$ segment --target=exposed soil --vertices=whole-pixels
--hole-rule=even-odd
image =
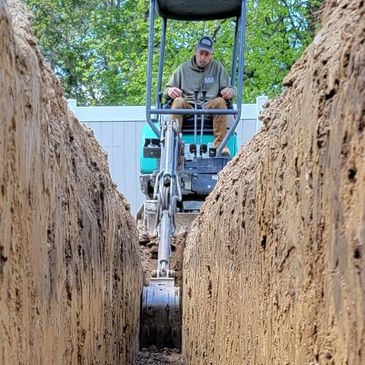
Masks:
[[[91,131],[80,124],[68,110],[59,82],[43,59],[30,29],[30,16],[23,3],[15,0],[0,1],[0,219],[0,363],[5,365],[34,364],[131,364],[135,362],[138,343],[140,288],[142,284],[142,268],[138,250],[137,231],[126,200],[118,192],[110,177],[106,155],[95,140]]]
[[[365,2],[357,0],[328,0],[323,10],[323,26],[310,46],[285,80],[285,92],[262,113],[264,128],[240,152],[221,174],[217,185],[189,233],[185,247],[186,231],[174,239],[172,267],[177,273],[176,282],[183,290],[183,356],[172,349],[157,351],[153,346],[138,352],[140,293],[143,277],[140,253],[142,258],[145,285],[156,266],[157,247],[155,238],[138,245],[137,230],[127,202],[116,190],[109,173],[106,156],[90,132],[68,110],[59,82],[43,59],[30,29],[30,15],[20,0],[0,1],[0,344],[0,363],[8,365],[23,364],[91,364],[184,365],[191,365],[292,364],[365,364],[365,14]]]
[[[240,150],[239,154],[220,175],[216,189],[206,202],[202,212],[189,234],[184,259],[184,350],[186,363],[195,365],[216,364],[365,364],[365,92],[365,2],[356,0],[329,0],[324,9],[323,26],[301,59],[297,62],[284,82],[286,89],[282,96],[268,106],[262,116],[265,128]]]

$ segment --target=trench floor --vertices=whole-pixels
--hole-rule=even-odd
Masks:
[[[165,349],[158,351],[159,350],[150,349],[148,350],[140,351],[137,357],[136,365],[185,365],[182,359],[182,355],[179,353],[177,349]]]

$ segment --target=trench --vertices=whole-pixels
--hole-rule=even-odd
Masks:
[[[17,0],[0,1],[0,80],[2,84],[0,94],[0,363],[8,365],[27,364],[81,364],[172,365],[286,364],[365,364],[365,251],[365,136],[364,132],[365,104],[365,6],[363,1],[347,0],[339,2],[328,0],[322,10],[322,26],[315,39],[284,81],[285,92],[265,107],[261,117],[263,129],[244,146],[219,176],[219,181],[190,230],[174,242],[173,266],[178,273],[177,282],[183,289],[183,356],[176,349],[138,348],[140,289],[155,265],[157,246],[153,240],[141,241],[127,201],[117,190],[110,176],[107,158],[90,129],[82,125],[68,109],[59,82],[43,59],[31,30],[30,16],[23,3]]]

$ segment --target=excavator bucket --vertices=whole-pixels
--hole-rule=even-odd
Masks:
[[[174,278],[151,278],[149,286],[143,287],[142,298],[140,334],[140,348],[147,348],[152,345],[158,348],[176,348],[181,349],[181,324],[182,320],[180,288],[174,286]]]

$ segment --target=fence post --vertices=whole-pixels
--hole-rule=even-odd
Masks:
[[[75,99],[67,99],[68,106],[72,111],[73,112],[76,114],[77,102],[77,100]]]

